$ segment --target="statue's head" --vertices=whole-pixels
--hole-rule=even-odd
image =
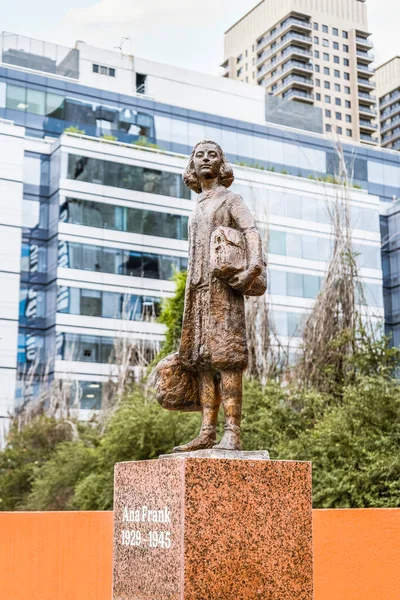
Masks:
[[[234,176],[232,168],[228,162],[220,146],[215,142],[209,140],[205,140],[196,144],[190,156],[189,163],[183,175],[184,183],[191,189],[197,193],[201,193],[202,189],[201,180],[218,178],[220,184],[227,188],[231,186],[234,180]]]

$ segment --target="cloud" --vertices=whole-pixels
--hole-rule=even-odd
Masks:
[[[53,41],[72,46],[77,38],[92,45],[105,48],[112,49],[120,44],[122,37],[131,38],[124,46],[124,51],[147,59],[176,65],[196,70],[214,73],[218,73],[218,65],[223,61],[223,32],[256,4],[258,0],[98,0],[88,7],[69,8],[58,25],[49,32]],[[368,0],[367,5],[369,20],[369,30],[374,34],[373,38],[376,50],[376,65],[381,63],[400,51],[398,44],[398,24],[400,20],[400,0]]]
[[[60,43],[72,46],[77,38],[91,45],[112,49],[120,43],[122,37],[129,37],[130,41],[124,46],[124,51],[149,59],[214,73],[223,59],[223,31],[256,4],[254,0],[101,0],[88,7],[72,8],[68,10],[54,31],[52,37]]]

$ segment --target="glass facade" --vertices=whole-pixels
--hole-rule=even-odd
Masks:
[[[332,251],[332,240],[328,238],[312,236],[309,233],[304,235],[271,229],[269,233],[269,252],[273,254],[318,261],[329,261]],[[380,247],[370,245],[354,243],[353,248],[355,256],[360,267],[381,270],[381,254]]]
[[[326,200],[294,193],[281,191],[275,191],[262,187],[248,186],[241,184],[235,184],[231,187],[237,192],[241,194],[252,210],[258,216],[261,221],[267,220],[268,215],[278,216],[283,217],[328,225],[331,225],[331,219],[329,211],[329,204]],[[372,232],[380,232],[379,212],[376,209],[353,205],[350,205],[350,214],[351,224],[353,228]]]
[[[71,242],[60,242],[59,253],[59,266],[75,269],[86,270],[97,272],[157,279],[170,279],[175,270],[183,270],[187,268],[187,258],[138,252]]]
[[[304,323],[308,315],[303,313],[290,312],[281,310],[277,310],[273,309],[271,313],[271,324],[273,331],[276,335],[284,337],[297,338],[301,336]]]
[[[131,190],[180,198],[190,199],[190,190],[184,185],[180,174],[140,167],[135,165],[123,164],[110,161],[69,154],[68,157],[68,170],[67,177],[71,179],[108,186],[116,187]]]
[[[223,146],[229,160],[287,172],[296,176],[322,176],[337,174],[337,161],[332,140],[319,136],[272,126],[234,120],[164,104],[144,98],[126,96],[99,90],[94,94],[93,88],[36,75],[34,85],[27,81],[26,74],[10,68],[0,67],[0,100],[0,116],[26,127],[29,136],[59,135],[71,125],[92,136],[111,135],[124,142],[151,143],[161,149],[180,153],[189,154],[194,144],[201,139],[213,139]],[[390,201],[400,186],[400,156],[381,149],[343,143],[343,149],[346,162],[355,182],[383,200]]]
[[[93,227],[97,227],[133,233],[163,237],[182,240],[188,240],[188,217],[152,210],[117,206],[100,202],[94,202],[72,198],[67,198],[60,211],[60,220],[65,222]]]
[[[57,292],[57,312],[61,313],[119,319],[154,322],[160,314],[161,306],[161,299],[156,297],[125,294],[87,289],[59,286]]]
[[[113,338],[101,336],[95,336],[80,334],[74,334],[64,333],[60,335],[59,353],[57,359],[62,360],[81,362],[102,363],[114,363],[116,359],[115,343]],[[131,361],[132,366],[143,364],[150,363],[159,350],[160,346],[159,341],[142,340],[134,344]]]

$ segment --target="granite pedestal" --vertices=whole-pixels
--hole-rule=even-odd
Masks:
[[[312,562],[311,468],[310,463],[253,459],[187,457],[172,457],[150,461],[118,463],[115,471],[113,600],[313,600]]]

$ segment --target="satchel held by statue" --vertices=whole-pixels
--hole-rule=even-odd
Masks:
[[[210,242],[210,265],[212,274],[229,285],[229,279],[236,274],[247,269],[246,243],[243,234],[234,228],[219,226],[212,234]],[[244,293],[248,296],[260,296],[264,294],[267,286],[265,267],[262,273],[256,277],[248,288]]]

